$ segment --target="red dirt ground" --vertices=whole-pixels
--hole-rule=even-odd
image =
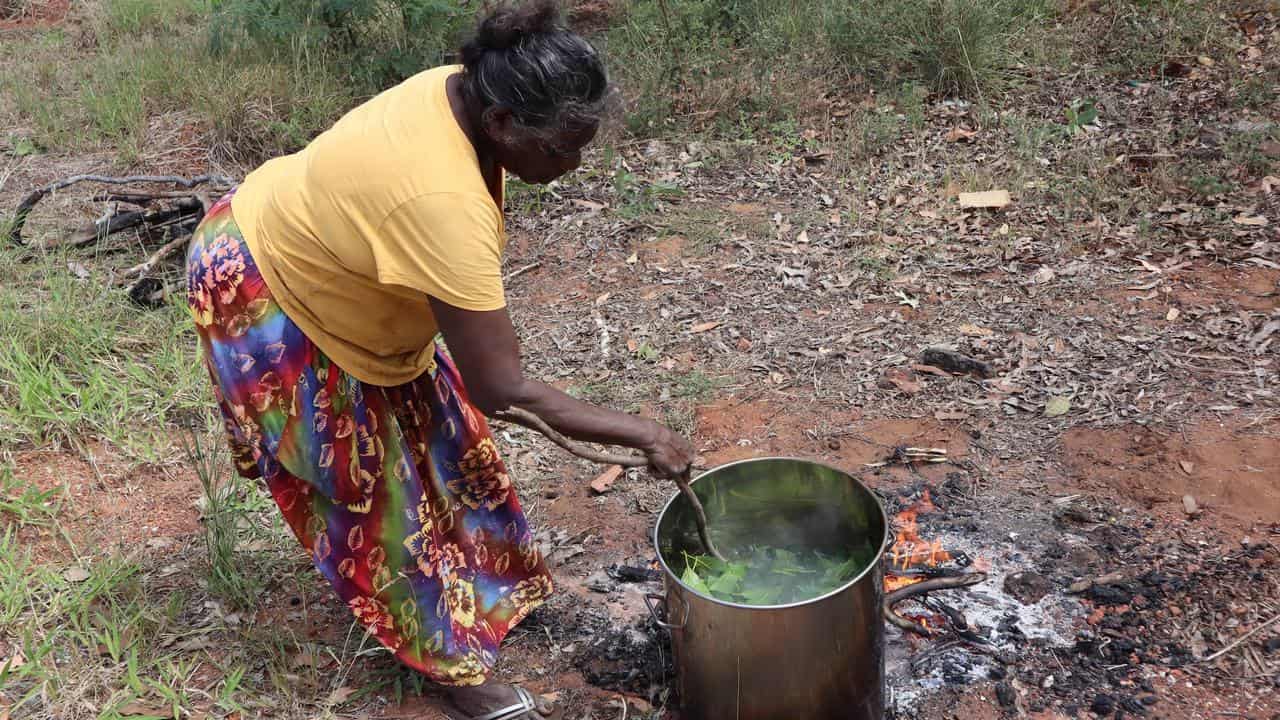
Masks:
[[[1166,433],[1135,425],[1117,429],[1073,428],[1062,439],[1065,463],[1073,475],[1069,478],[1083,488],[1115,492],[1150,507],[1181,505],[1183,494],[1189,494],[1208,511],[1247,521],[1273,522],[1280,518],[1280,423],[1274,422],[1243,429],[1239,424],[1203,422],[1183,433]]]
[[[38,0],[28,4],[19,16],[15,17],[0,19],[0,32],[9,30],[28,29],[53,26],[62,21],[66,16],[70,6],[70,0]]]
[[[133,466],[98,446],[90,446],[84,456],[65,451],[41,450],[18,453],[15,457],[15,477],[29,482],[42,491],[61,487],[65,490],[59,521],[75,542],[78,552],[136,547],[156,538],[181,538],[197,532],[199,513],[194,503],[201,497],[201,485],[193,472],[155,466]],[[47,528],[28,526],[20,529],[20,538],[33,548],[37,559],[63,558],[68,550]]]

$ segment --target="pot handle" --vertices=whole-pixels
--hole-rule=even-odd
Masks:
[[[660,627],[668,631],[683,629],[687,623],[688,605],[684,606],[684,616],[678,624],[669,622],[662,618],[671,616],[666,604],[667,597],[654,593],[647,593],[643,596],[647,608],[655,623]],[[659,617],[658,607],[661,607],[663,617]]]

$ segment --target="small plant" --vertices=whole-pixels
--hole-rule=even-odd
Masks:
[[[657,361],[660,356],[660,351],[656,348],[647,342],[642,342],[637,348],[635,352],[635,357],[643,362],[653,363]]]
[[[40,526],[50,526],[59,511],[58,488],[42,491],[31,485],[23,483],[16,479],[11,469],[7,467],[0,467],[0,518],[7,514],[15,517],[19,526],[29,525]]]
[[[521,214],[537,215],[543,211],[545,198],[551,193],[544,185],[526,183],[512,176],[507,178],[505,188],[506,198],[513,207],[518,209]]]
[[[1098,119],[1099,115],[1095,100],[1091,98],[1077,99],[1067,106],[1064,110],[1067,123],[1066,130],[1069,135],[1075,135],[1083,131],[1086,126],[1092,124]]]
[[[256,603],[259,589],[252,575],[246,571],[238,556],[238,544],[244,512],[236,503],[236,484],[222,480],[224,468],[218,457],[208,446],[213,443],[201,440],[193,434],[187,447],[188,459],[200,480],[203,492],[201,509],[204,527],[204,536],[209,566],[208,585],[210,593],[239,608],[251,607]]]
[[[1228,136],[1224,145],[1224,153],[1227,159],[1252,177],[1258,177],[1272,173],[1272,169],[1278,163],[1264,151],[1264,146],[1280,147],[1280,129],[1234,132]]]
[[[1250,78],[1237,86],[1234,93],[1233,104],[1237,107],[1259,110],[1263,110],[1280,99],[1280,95],[1277,91],[1276,83],[1272,77],[1261,76]]]
[[[12,139],[11,143],[12,147],[12,154],[16,157],[24,157],[34,155],[38,153],[40,149],[36,142],[30,138],[23,136],[19,136]]]
[[[628,219],[636,218],[656,210],[660,202],[684,196],[683,189],[671,183],[663,182],[647,182],[628,171],[617,171],[614,175],[614,191],[619,199],[617,205],[619,214]]]
[[[1215,175],[1203,174],[1196,174],[1188,179],[1188,185],[1193,192],[1198,195],[1206,198],[1223,194],[1230,190],[1232,187],[1221,178]]]
[[[724,384],[723,380],[706,374],[700,371],[695,370],[687,373],[667,375],[667,379],[670,384],[670,393],[673,398],[686,399],[696,402],[705,402],[711,398],[715,390]]]

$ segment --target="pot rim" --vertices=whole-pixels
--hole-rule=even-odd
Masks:
[[[730,467],[764,461],[791,461],[813,464],[843,474],[861,486],[870,496],[882,519],[884,535],[873,561],[860,573],[845,583],[823,595],[805,600],[780,605],[748,605],[726,601],[698,592],[681,581],[667,563],[661,550],[658,534],[663,520],[673,504],[682,495],[678,491],[665,503],[655,522],[652,532],[653,547],[666,577],[674,581],[683,591],[718,605],[749,610],[773,610],[794,608],[822,601],[842,593],[852,586],[857,584],[880,566],[885,550],[891,539],[888,516],[878,495],[851,473],[832,465],[807,458],[790,456],[769,456],[738,460],[713,467],[692,480],[689,484],[694,485],[703,477]]]

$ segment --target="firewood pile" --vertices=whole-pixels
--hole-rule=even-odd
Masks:
[[[165,270],[180,261],[181,253],[192,233],[214,200],[233,186],[232,180],[222,175],[203,175],[194,177],[137,175],[120,177],[86,174],[65,178],[33,190],[20,202],[4,238],[8,243],[26,247],[27,243],[22,234],[27,221],[39,203],[47,197],[77,185],[90,184],[110,186],[92,195],[92,201],[106,204],[105,212],[91,223],[72,232],[57,244],[79,249],[99,245],[114,235],[128,231],[135,232],[147,254],[140,262],[115,273],[113,282],[124,290],[132,301],[143,307],[153,308],[161,305],[174,289],[173,284],[165,280]]]

